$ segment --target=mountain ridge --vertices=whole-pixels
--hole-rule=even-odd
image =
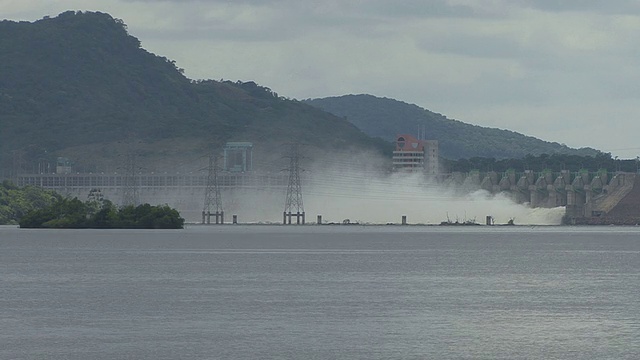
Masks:
[[[452,159],[476,157],[503,158],[521,158],[527,155],[560,154],[587,156],[596,156],[600,151],[590,148],[574,149],[562,144],[546,141],[509,130],[478,126],[447,118],[443,115],[403,101],[366,94],[350,94],[346,95],[302,100],[306,103],[346,119],[370,136],[393,141],[396,134],[411,133],[417,136],[421,127],[425,129],[428,139],[440,141],[440,156]]]
[[[517,145],[524,135],[504,130],[498,136],[492,135],[488,144],[478,144],[469,140],[478,134],[472,126],[397,100],[359,95],[367,101],[358,105],[357,111],[338,111],[317,105],[321,100],[291,100],[251,81],[193,80],[186,77],[173,61],[145,50],[138,39],[130,35],[123,21],[101,12],[69,11],[32,22],[0,21],[0,61],[3,65],[0,77],[0,175],[40,171],[42,161],[51,163],[59,156],[69,157],[75,162],[77,171],[96,172],[117,171],[132,144],[138,144],[136,152],[145,163],[145,171],[185,170],[182,165],[222,147],[225,141],[250,141],[255,143],[255,164],[273,164],[276,159],[282,159],[281,144],[293,142],[305,143],[317,150],[348,150],[352,148],[390,155],[393,137],[396,133],[412,133],[420,125],[426,126],[429,134],[438,134],[442,156],[458,157],[483,155],[501,157],[542,153],[551,148],[539,145],[548,143],[539,140],[515,153],[505,151]],[[411,123],[403,113],[415,119],[424,117],[423,121]],[[379,128],[372,131],[371,122]],[[389,123],[388,118],[400,119]],[[348,99],[358,95],[344,95]]]
[[[284,142],[298,141],[317,148],[354,146],[377,151],[388,151],[391,145],[380,140],[372,139],[343,119],[298,101],[286,99],[267,88],[253,82],[202,80],[189,80],[172,60],[151,53],[142,48],[139,40],[129,34],[124,22],[105,13],[67,11],[55,17],[49,17],[33,22],[0,21],[0,61],[6,70],[0,72],[0,166],[28,173],[42,157],[52,161],[57,156],[71,156],[82,171],[101,171],[118,168],[116,155],[125,156],[124,143],[146,143],[140,155],[159,164],[147,168],[159,170],[170,162],[181,163],[186,159],[175,153],[161,165],[155,153],[171,153],[165,144],[179,137],[184,147],[183,156],[205,155],[213,147],[219,150],[226,141],[251,141],[256,143],[256,157],[281,158],[279,147]],[[100,165],[110,161],[115,164]]]

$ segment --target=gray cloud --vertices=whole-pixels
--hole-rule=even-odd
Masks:
[[[460,56],[496,58],[512,58],[521,56],[524,51],[523,47],[516,40],[512,38],[464,33],[460,34],[444,33],[446,34],[432,34],[424,36],[417,40],[417,45],[422,49],[428,52],[443,53],[452,54]]]
[[[448,1],[444,0],[423,1],[417,0],[400,1],[394,2],[382,0],[374,0],[376,1],[361,2],[359,9],[362,13],[380,17],[407,18],[468,18],[482,15],[482,13],[471,7],[463,5],[452,4]]]
[[[524,0],[517,2],[523,6],[529,7],[545,11],[556,12],[578,11],[593,12],[603,14],[640,14],[640,3],[635,0],[617,0],[613,1],[591,0]]]

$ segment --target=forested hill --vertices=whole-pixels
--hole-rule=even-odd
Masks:
[[[272,91],[253,82],[197,81],[187,79],[171,60],[150,53],[143,49],[139,40],[129,34],[124,23],[105,13],[69,11],[52,18],[47,17],[35,22],[0,21],[0,145],[0,165],[9,166],[19,158],[21,163],[32,163],[43,156],[67,155],[84,156],[111,156],[111,149],[95,144],[116,144],[132,138],[150,145],[146,153],[205,152],[207,144],[220,144],[225,141],[251,141],[255,143],[272,145],[296,141],[319,147],[335,147],[356,146],[379,149],[390,144],[372,139],[343,119],[298,101],[282,98]],[[180,144],[179,148],[161,148],[168,143]],[[270,151],[263,147],[260,152]]]
[[[420,125],[426,130],[426,138],[440,141],[440,156],[451,159],[485,157],[501,159],[508,158],[521,158],[527,155],[554,154],[561,154],[587,156],[594,156],[599,152],[591,148],[573,149],[561,144],[545,141],[511,131],[477,126],[446,118],[445,116],[429,111],[415,105],[387,98],[381,98],[369,95],[347,95],[343,96],[304,100],[309,104],[339,116],[344,117],[370,136],[377,137],[390,141],[398,134],[407,133],[417,135]]]

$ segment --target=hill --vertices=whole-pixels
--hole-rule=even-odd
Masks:
[[[125,24],[105,13],[68,11],[53,18],[46,17],[34,22],[0,21],[0,64],[0,168],[34,172],[42,161],[50,163],[57,156],[71,157],[79,171],[104,171],[117,169],[117,156],[125,153],[125,144],[139,144],[137,151],[145,160],[147,170],[162,170],[204,154],[210,146],[220,147],[225,141],[251,141],[255,143],[256,161],[261,155],[282,156],[278,146],[284,142],[302,142],[318,148],[343,148],[351,146],[387,151],[391,145],[371,138],[343,119],[298,101],[285,99],[267,88],[251,82],[239,82],[204,80],[196,81],[186,78],[171,60],[148,52],[142,48],[139,40],[129,34]]]
[[[346,119],[370,136],[393,141],[396,134],[409,133],[417,135],[421,126],[426,130],[426,139],[439,140],[440,154],[444,158],[455,159],[477,157],[484,157],[501,159],[510,158],[521,158],[527,155],[554,154],[561,154],[585,156],[594,156],[600,152],[591,148],[573,149],[561,144],[546,141],[507,130],[476,126],[447,118],[441,115],[411,104],[387,98],[381,98],[370,95],[346,95],[344,96],[305,100],[306,103]]]

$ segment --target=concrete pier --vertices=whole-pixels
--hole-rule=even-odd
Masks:
[[[287,225],[291,225],[292,223],[292,218],[296,218],[296,224],[299,225],[304,225],[305,223],[305,212],[300,213],[300,212],[293,213],[289,212],[283,212],[283,224]]]

